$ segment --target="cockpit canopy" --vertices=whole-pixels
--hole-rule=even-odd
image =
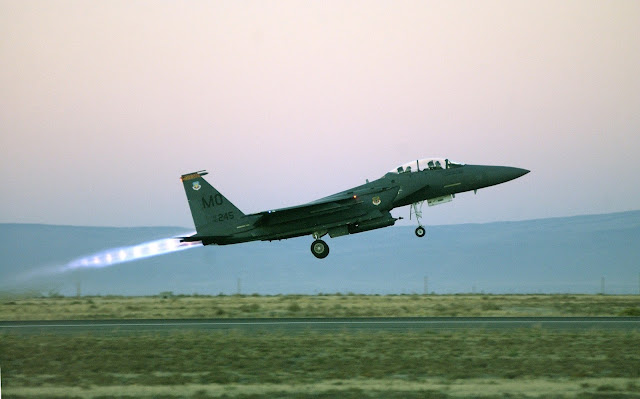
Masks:
[[[460,167],[464,165],[463,163],[454,162],[447,159],[441,158],[424,158],[426,159],[417,160],[406,163],[388,172],[397,174],[431,170],[438,170],[455,168]]]

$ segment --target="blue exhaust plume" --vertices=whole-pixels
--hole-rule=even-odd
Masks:
[[[201,242],[180,242],[180,238],[167,238],[147,242],[131,246],[108,249],[100,252],[76,259],[61,267],[60,272],[93,268],[102,268],[124,263],[185,250],[199,246],[201,246]],[[189,234],[195,234],[195,232]]]

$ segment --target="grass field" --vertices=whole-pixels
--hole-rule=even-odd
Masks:
[[[227,398],[250,399],[287,398],[640,398],[640,331],[570,331],[529,328],[520,330],[384,331],[297,332],[275,331],[244,332],[238,331],[142,332],[123,334],[36,334],[0,333],[0,360],[3,398],[105,398],[118,397],[141,398]],[[0,320],[139,318],[408,316],[614,316],[637,315],[640,304],[639,296],[537,295],[425,295],[373,296],[348,295],[316,296],[169,296],[126,298],[122,297],[0,299]]]
[[[67,335],[0,335],[0,347],[4,393],[9,397],[220,397],[251,398],[345,397],[349,398],[474,397],[538,397],[579,398],[602,397],[628,398],[640,396],[640,332],[601,331],[562,332],[539,329],[524,329],[507,332],[476,330],[444,332],[342,332],[333,334],[309,332],[299,334],[226,332],[150,333],[117,336]]]
[[[78,298],[66,297],[19,299],[6,298],[0,300],[0,320],[62,320],[85,319],[156,318],[170,319],[193,318],[272,317],[352,317],[403,316],[640,316],[640,296],[578,295],[390,295],[386,296],[364,295],[316,295],[248,296],[235,295],[229,296],[82,297]]]

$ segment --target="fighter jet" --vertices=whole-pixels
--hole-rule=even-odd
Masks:
[[[441,158],[427,158],[409,162],[393,169],[380,178],[362,185],[301,205],[249,214],[244,214],[222,194],[205,180],[206,171],[193,172],[181,176],[196,230],[196,235],[180,238],[184,242],[200,242],[204,245],[225,245],[259,240],[270,241],[309,235],[313,237],[311,252],[316,258],[323,259],[329,254],[329,246],[321,238],[328,234],[332,238],[392,226],[399,218],[395,218],[389,213],[392,209],[410,205],[410,216],[414,215],[418,224],[414,234],[418,237],[425,237],[426,231],[420,220],[422,204],[426,201],[430,207],[452,201],[457,193],[472,191],[506,182],[528,174],[529,170],[514,167],[496,166],[468,165]]]

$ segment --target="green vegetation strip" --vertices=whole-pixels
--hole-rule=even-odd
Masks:
[[[386,399],[461,398],[557,398],[576,398],[581,399],[612,398],[619,399],[640,397],[640,385],[637,380],[621,378],[583,378],[567,380],[537,379],[515,380],[495,379],[474,379],[447,381],[435,379],[418,382],[407,382],[388,379],[330,380],[317,383],[293,384],[197,384],[150,386],[132,385],[118,386],[66,387],[28,387],[9,390],[12,398],[183,398],[286,399],[302,398],[327,399],[339,398],[344,399],[365,399],[382,398]]]
[[[127,393],[133,397],[179,396],[260,398],[267,397],[303,397],[308,394],[347,397],[425,397],[476,396],[485,391],[487,395],[522,394],[509,381],[519,381],[533,391],[537,385],[546,384],[573,398],[578,393],[590,395],[601,390],[624,393],[624,397],[637,397],[640,391],[637,382],[640,377],[640,332],[602,331],[562,332],[539,329],[525,329],[508,331],[464,330],[449,332],[344,332],[331,334],[311,332],[291,335],[280,332],[260,333],[224,332],[146,333],[127,336],[96,336],[85,334],[69,336],[0,334],[0,359],[4,395],[60,397],[94,397],[125,396],[126,387],[148,388],[147,393]],[[473,385],[477,390],[463,393]]]
[[[640,296],[572,295],[389,295],[385,296],[369,295],[321,295],[307,296],[303,295],[249,296],[238,295],[230,296],[175,296],[168,293],[162,296],[144,297],[89,297],[73,298],[65,297],[16,299],[8,297],[0,298],[0,320],[62,320],[95,319],[154,319],[209,318],[330,317],[488,316],[640,316]]]

